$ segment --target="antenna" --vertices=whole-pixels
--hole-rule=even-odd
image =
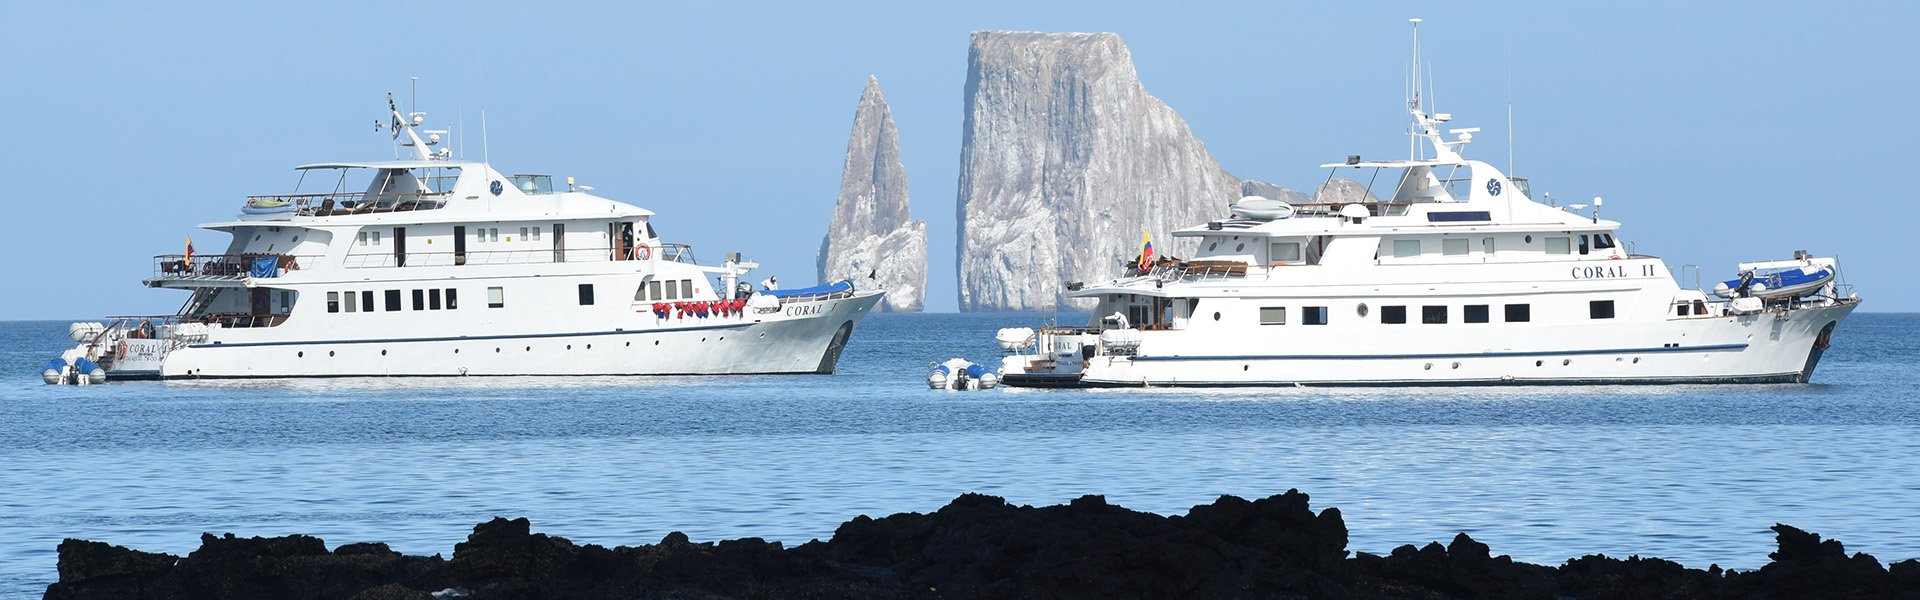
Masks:
[[[1409,107],[1417,112],[1422,108],[1421,93],[1420,47],[1418,37],[1418,28],[1423,19],[1419,18],[1409,18],[1413,28],[1412,73],[1412,94],[1409,100]],[[1410,158],[1416,160],[1420,159],[1421,149],[1417,137],[1422,132],[1416,116],[1413,131],[1414,138],[1411,142]]]
[[[490,164],[490,152],[488,144],[488,134],[486,112],[483,106],[481,109],[481,115],[483,134],[483,163]]]
[[[410,112],[417,113],[417,88],[418,76],[410,76],[412,97]]]

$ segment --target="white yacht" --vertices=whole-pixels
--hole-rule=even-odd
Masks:
[[[1199,241],[1193,259],[1138,261],[1113,281],[1069,285],[1068,296],[1098,301],[1088,326],[1001,330],[1003,385],[1034,387],[1807,382],[1837,327],[1860,301],[1840,280],[1836,260],[1797,253],[1793,259],[1739,264],[1737,277],[1715,286],[1713,296],[1695,286],[1683,287],[1662,258],[1635,252],[1616,236],[1621,223],[1599,217],[1602,200],[1562,207],[1534,200],[1525,181],[1461,154],[1477,129],[1440,130],[1452,117],[1423,107],[1417,90],[1409,102],[1416,148],[1409,160],[1348,160],[1323,166],[1391,186],[1389,193],[1345,203],[1292,205],[1259,197],[1242,198],[1223,219],[1174,232]]]
[[[249,198],[237,218],[200,227],[232,236],[223,252],[195,253],[190,237],[185,254],[156,256],[149,287],[185,290],[190,294],[179,314],[74,324],[70,331],[78,345],[46,367],[48,383],[147,378],[238,378],[242,377],[830,373],[857,322],[879,301],[883,291],[855,289],[847,282],[796,290],[756,289],[741,277],[758,265],[732,253],[719,267],[697,264],[689,246],[664,242],[654,229],[652,211],[592,194],[588,186],[557,188],[547,175],[503,175],[484,162],[460,161],[439,143],[447,131],[420,130],[425,113],[398,111],[389,95],[391,137],[408,150],[410,160],[324,163],[297,167],[301,183],[319,191]]]

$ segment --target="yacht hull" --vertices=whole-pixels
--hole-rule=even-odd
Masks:
[[[1003,373],[1002,382],[1013,387],[1129,387],[1583,385],[1648,384],[1807,383],[1835,329],[1858,304],[1844,304],[1724,317],[1680,319],[1642,325],[1625,331],[1597,327],[1550,336],[1517,336],[1503,344],[1495,332],[1473,337],[1470,347],[1410,354],[1401,340],[1383,336],[1371,340],[1354,336],[1317,346],[1317,353],[1156,353],[1156,349],[1174,346],[1163,338],[1179,332],[1149,336],[1136,356],[1089,356],[1079,373]],[[1585,349],[1526,349],[1525,344],[1543,345],[1570,339],[1599,344]]]
[[[591,330],[442,337],[264,341],[195,344],[171,351],[158,372],[144,375],[166,379],[428,376],[488,376],[705,375],[832,373],[854,327],[882,297],[878,291],[845,298],[783,305],[777,313],[726,317],[657,319],[647,314],[645,326]],[[140,379],[141,373],[109,373],[112,379]]]

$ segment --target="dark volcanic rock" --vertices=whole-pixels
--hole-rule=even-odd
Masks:
[[[1868,554],[1847,555],[1841,543],[1784,525],[1775,525],[1779,550],[1757,571],[1696,570],[1657,558],[1586,556],[1555,567],[1518,563],[1461,533],[1448,544],[1403,545],[1384,557],[1362,553],[1348,558],[1346,527],[1337,508],[1313,513],[1306,494],[1293,491],[1253,501],[1226,495],[1183,516],[1164,517],[1111,505],[1100,496],[1085,496],[1063,506],[1013,506],[1001,498],[968,493],[935,512],[856,518],[841,525],[832,538],[791,548],[756,538],[697,544],[676,532],[649,546],[607,548],[534,532],[528,519],[497,519],[478,525],[450,560],[402,556],[382,544],[347,544],[329,552],[321,540],[306,536],[251,538],[203,536],[201,548],[183,558],[76,539],[60,544],[59,581],[47,588],[46,599],[207,598],[267,598],[373,600],[552,598],[1235,598],[1433,599],[1858,598],[1920,599],[1920,562],[1909,560],[1884,566]]]

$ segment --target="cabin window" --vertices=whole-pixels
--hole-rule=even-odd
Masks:
[[[421,289],[412,289],[413,310],[418,311],[425,310],[426,306],[425,299],[425,290]]]
[[[346,292],[345,296],[344,311],[350,313],[357,312],[358,301],[357,303],[358,294],[351,292]]]
[[[1566,237],[1549,237],[1544,239],[1547,254],[1559,254],[1564,255],[1570,253],[1570,240]]]
[[[484,228],[476,228],[474,241],[477,243],[481,243],[486,242],[487,236],[487,230]]]
[[[402,310],[402,297],[401,290],[385,290],[385,297],[386,311],[393,312]]]
[[[449,310],[457,309],[457,290],[454,288],[447,288],[445,291],[445,307]]]
[[[1448,306],[1422,306],[1423,323],[1428,324],[1444,324],[1448,322]]]
[[[531,240],[536,241],[541,241],[541,228],[536,226],[532,228],[531,233]]]
[[[428,308],[431,310],[440,310],[442,307],[442,294],[440,289],[431,289],[427,291],[428,301]]]
[[[692,280],[680,280],[681,294],[683,298],[689,299],[693,298]]]
[[[488,228],[488,242],[499,242],[499,232],[498,228]]]
[[[1488,305],[1467,305],[1463,307],[1463,321],[1466,323],[1488,323],[1490,320],[1490,311]]]
[[[364,246],[368,245],[368,236],[367,232],[363,231],[357,234],[357,245]]]
[[[521,227],[519,231],[522,241],[530,241],[531,239],[529,236],[529,228],[525,227]]]
[[[1482,239],[1483,253],[1490,256],[1494,254],[1496,246],[1495,243],[1495,238],[1491,237],[1486,237]]]
[[[1504,306],[1505,312],[1505,322],[1530,322],[1530,304],[1508,304]]]
[[[504,296],[502,287],[487,287],[488,299],[488,304],[489,308],[502,308],[504,305]]]
[[[1269,244],[1269,252],[1271,261],[1275,263],[1297,263],[1302,261],[1301,246],[1300,242],[1278,242]]]
[[[1381,322],[1384,324],[1405,324],[1407,320],[1406,306],[1381,306],[1380,311]]]
[[[327,312],[332,313],[340,312],[340,295],[338,291],[327,292]]]
[[[1463,238],[1448,238],[1442,240],[1443,248],[1443,255],[1450,256],[1464,256],[1469,254],[1469,243],[1467,239]]]
[[[379,246],[381,242],[381,235],[379,231],[373,231],[369,232],[371,241],[370,245],[375,246]]]
[[[1607,249],[1615,247],[1615,241],[1610,234],[1598,234],[1594,236],[1595,249]]]
[[[1689,316],[1691,305],[1685,302],[1680,302],[1675,304],[1676,316]]]
[[[1590,318],[1595,319],[1609,319],[1614,318],[1614,301],[1610,300],[1597,300],[1590,302]]]
[[[1589,254],[1589,236],[1585,235],[1578,236],[1579,242],[1578,250],[1580,255],[1585,255]]]
[[[1286,307],[1262,307],[1260,310],[1260,323],[1263,325],[1284,325],[1286,322]]]
[[[580,305],[594,305],[594,288],[593,284],[578,284],[578,299]]]
[[[1328,322],[1328,311],[1327,307],[1321,306],[1309,306],[1303,308],[1303,324],[1308,325],[1326,325]]]
[[[668,300],[674,300],[679,299],[678,293],[678,286],[671,282],[665,282],[664,290],[665,292],[664,298]],[[657,293],[662,282],[657,281],[652,285],[656,286],[656,297],[661,297]]]
[[[1417,239],[1403,239],[1393,241],[1394,258],[1406,258],[1419,256],[1422,252],[1421,241]]]
[[[663,298],[662,293],[662,282],[658,280],[654,280],[648,284],[649,294],[652,299],[659,299]]]
[[[376,311],[375,307],[374,292],[371,290],[360,291],[361,305],[366,313]]]

